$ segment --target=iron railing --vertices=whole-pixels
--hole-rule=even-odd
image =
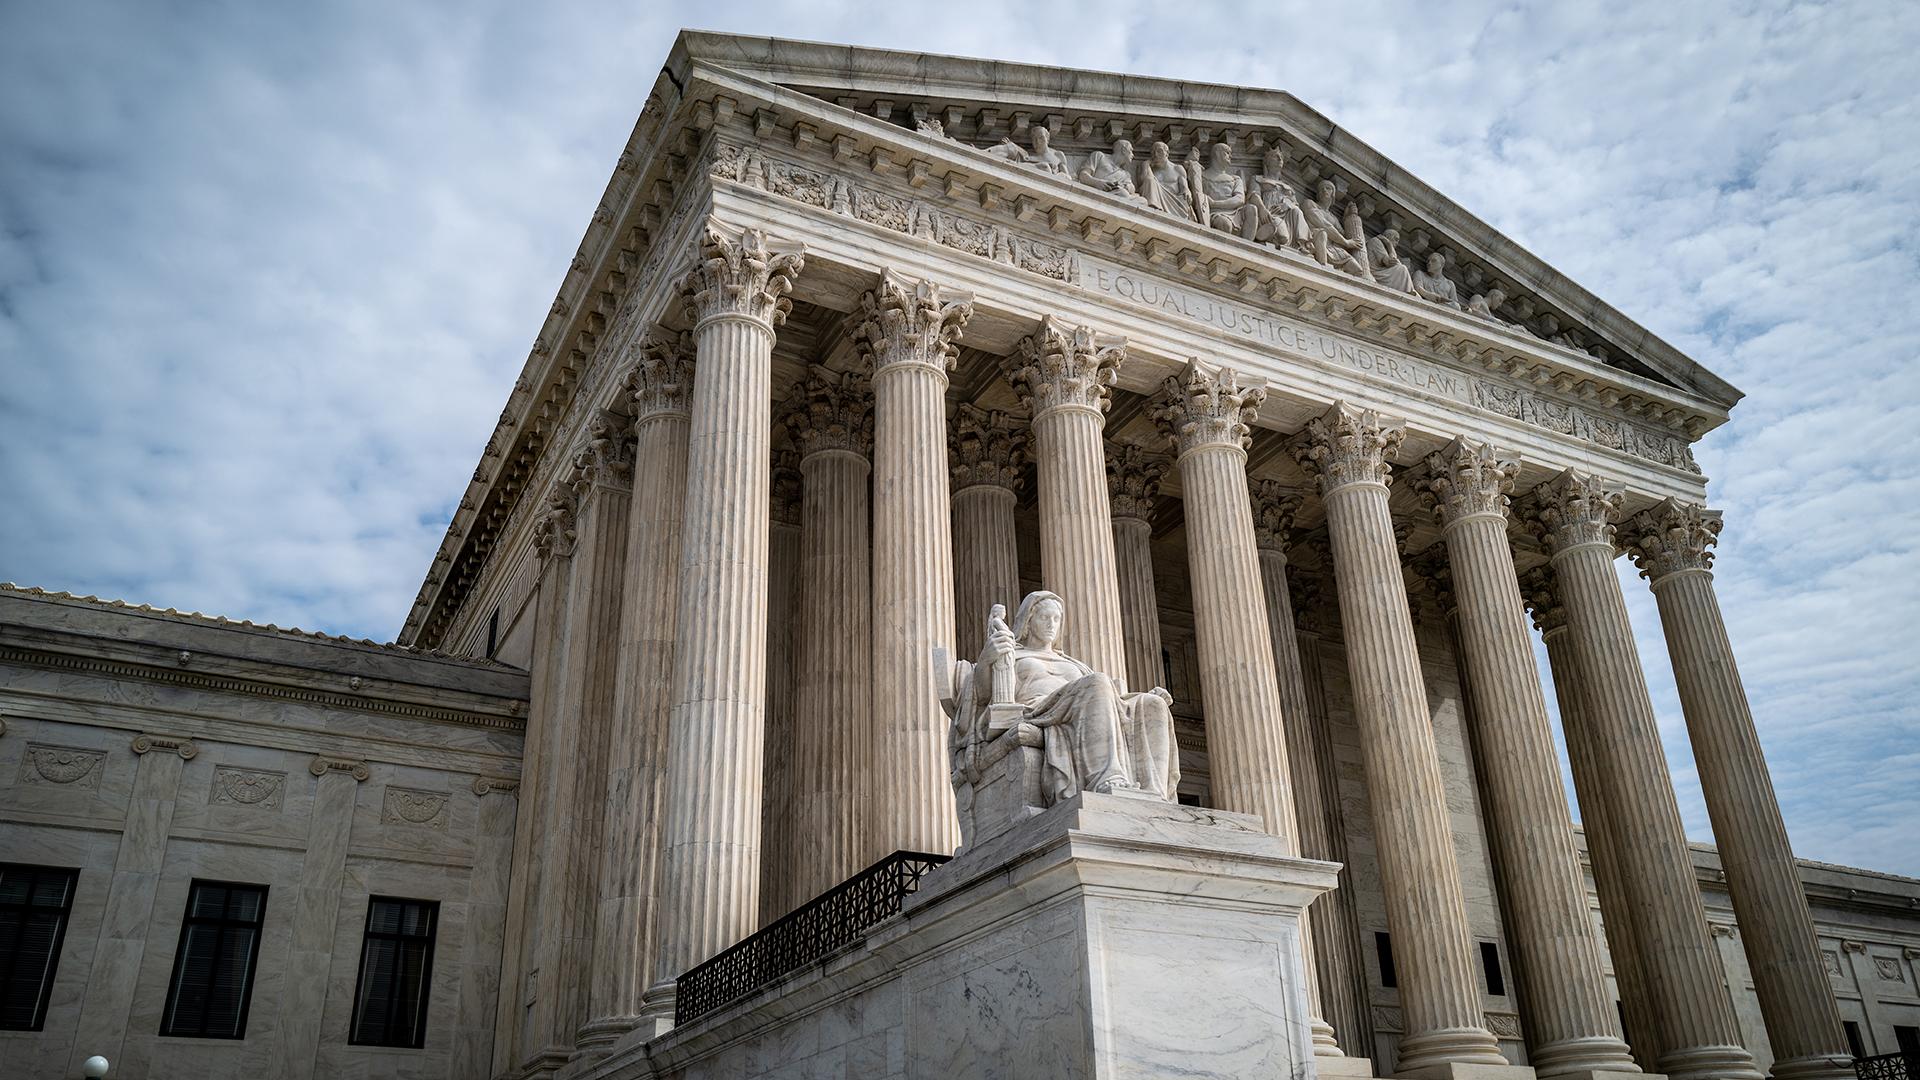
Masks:
[[[950,856],[901,851],[895,852],[733,946],[678,976],[675,1003],[675,1026],[681,1026],[744,997],[791,972],[819,960],[864,936],[875,925],[901,911],[903,898],[916,891],[922,876],[949,860]]]
[[[1920,1055],[1899,1052],[1891,1054],[1856,1058],[1854,1065],[1857,1080],[1920,1080]]]

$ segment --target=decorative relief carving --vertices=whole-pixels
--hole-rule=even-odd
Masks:
[[[693,384],[692,370],[695,352],[691,333],[671,330],[657,323],[634,348],[635,358],[625,385],[637,424],[662,416],[687,416]]]
[[[1903,984],[1905,980],[1898,958],[1890,957],[1873,957],[1876,973],[1880,979]]]
[[[963,403],[957,408],[949,439],[949,459],[954,492],[981,484],[1000,486],[1018,492],[1023,485],[1030,431],[1024,424],[1017,424],[1006,413],[981,409],[969,403]]]
[[[597,410],[589,421],[585,442],[573,458],[569,481],[580,504],[584,504],[590,493],[597,488],[627,489],[631,487],[635,448],[631,420],[624,415],[607,410]]]
[[[1598,476],[1569,469],[1536,488],[1524,509],[1527,526],[1541,538],[1550,552],[1557,553],[1587,544],[1604,544],[1612,549],[1615,527],[1623,497],[1620,491]]]
[[[1518,462],[1500,454],[1489,444],[1473,442],[1457,436],[1446,448],[1427,457],[1425,471],[1415,483],[1424,502],[1444,526],[1475,515],[1505,516],[1513,481],[1518,471]]]
[[[286,778],[284,773],[252,770],[225,766],[216,768],[210,791],[209,802],[216,805],[239,805],[265,810],[278,810],[282,804]]]
[[[1114,335],[1100,334],[1085,326],[1068,326],[1051,315],[1046,315],[1035,333],[1020,340],[1016,354],[1005,359],[1005,377],[1033,417],[1055,408],[1076,407],[1106,411],[1120,365],[1125,361],[1126,340]]]
[[[1832,979],[1844,979],[1844,974],[1839,954],[1836,950],[1822,950],[1822,958],[1827,972]]]
[[[1519,1015],[1511,1013],[1489,1013],[1483,1014],[1487,1030],[1498,1038],[1509,1039],[1522,1039],[1523,1031]]]
[[[1252,483],[1250,493],[1257,547],[1286,554],[1293,523],[1301,502],[1301,496],[1277,480],[1259,480]]]
[[[953,366],[956,352],[954,341],[974,313],[971,293],[943,288],[923,279],[910,278],[884,269],[877,287],[862,294],[860,320],[854,332],[855,345],[871,367],[872,376],[877,379],[899,364],[928,366],[943,374]]]
[[[1404,1030],[1403,1012],[1399,1007],[1375,1005],[1373,1009],[1374,1026],[1377,1030],[1388,1033],[1398,1033]]]
[[[708,318],[731,317],[750,319],[771,328],[782,324],[791,308],[789,294],[794,277],[800,273],[805,263],[798,244],[768,239],[762,229],[739,229],[709,218],[700,245],[699,255],[685,283],[685,302],[689,321],[696,323]]]
[[[321,755],[317,755],[309,762],[309,772],[316,777],[323,777],[331,773],[350,775],[357,781],[366,781],[370,775],[370,769],[365,761]]]
[[[1244,450],[1250,440],[1251,425],[1266,394],[1264,380],[1243,386],[1233,370],[1223,366],[1210,371],[1192,357],[1178,375],[1166,379],[1152,418],[1181,455],[1206,447],[1227,447]]]
[[[80,748],[30,743],[24,752],[20,776],[23,782],[30,784],[48,784],[86,789],[97,788],[104,770],[102,763],[106,754],[102,751]]]
[[[131,749],[137,755],[143,755],[151,751],[174,752],[184,760],[191,760],[199,754],[198,747],[188,738],[143,733],[134,737],[131,743]]]
[[[1294,440],[1291,449],[1300,466],[1314,476],[1323,496],[1354,483],[1377,483],[1385,486],[1390,483],[1389,459],[1399,448],[1404,438],[1404,427],[1392,421],[1384,421],[1371,409],[1355,409],[1344,402],[1336,402],[1325,414],[1308,422],[1302,434]]]
[[[781,420],[802,460],[814,454],[827,451],[844,451],[867,457],[871,455],[873,430],[873,408],[870,382],[863,372],[837,372],[822,365],[813,365],[784,405]]]
[[[520,780],[516,778],[486,776],[476,776],[472,784],[472,790],[476,796],[484,797],[495,792],[510,794],[516,794],[520,786]]]
[[[1670,574],[1687,570],[1710,571],[1714,555],[1713,548],[1723,526],[1719,513],[1668,498],[1650,509],[1634,516],[1628,524],[1628,553],[1639,568],[1642,577],[1656,583]]]
[[[444,830],[447,824],[448,793],[391,787],[385,789],[383,800],[383,822],[390,824],[409,824]]]
[[[1106,462],[1112,517],[1150,520],[1163,477],[1170,463],[1166,457],[1131,443],[1125,444],[1108,444]]]

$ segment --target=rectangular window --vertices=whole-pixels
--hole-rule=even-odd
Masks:
[[[41,1031],[72,903],[78,870],[13,864],[0,864],[0,1030]]]
[[[371,897],[356,993],[353,1027],[349,1041],[354,1044],[414,1048],[424,1047],[438,904],[434,902]]]
[[[1375,932],[1375,939],[1382,986],[1388,988],[1397,987],[1397,975],[1394,964],[1393,953],[1389,934],[1385,932]]]
[[[489,659],[493,658],[497,651],[499,618],[500,612],[497,607],[489,616],[485,657]]]
[[[1897,1043],[1901,1053],[1910,1057],[1920,1057],[1920,1028],[1907,1025],[1895,1025],[1894,1030]]]
[[[1867,1056],[1858,1024],[1851,1020],[1847,1020],[1842,1023],[1851,1054],[1856,1058],[1862,1058]]]
[[[250,995],[259,950],[267,888],[259,885],[193,881],[160,1032],[161,1036],[238,1039],[244,1037]]]
[[[1504,997],[1505,991],[1503,973],[1496,943],[1482,941],[1479,945],[1487,994]]]

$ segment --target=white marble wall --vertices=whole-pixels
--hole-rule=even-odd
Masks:
[[[0,1055],[10,1076],[77,1076],[77,1062],[93,1052],[112,1058],[114,1078],[213,1076],[468,1077],[488,1075],[527,678],[509,669],[59,598],[0,591],[0,850],[11,861],[81,869],[44,1030],[0,1033]],[[267,885],[266,916],[244,1039],[165,1039],[158,1035],[189,888],[196,877]],[[440,902],[425,1049],[396,1050],[346,1045],[368,899],[375,894]],[[42,746],[98,755],[85,774],[57,783],[72,770],[41,770]],[[142,733],[188,743],[179,749],[159,741],[138,754],[134,740]],[[114,926],[106,925],[110,887],[116,890]],[[340,763],[317,777],[315,759]],[[134,799],[136,776],[150,798]]]

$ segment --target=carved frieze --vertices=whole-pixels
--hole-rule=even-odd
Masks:
[[[436,829],[446,829],[449,793],[442,791],[437,792],[389,786],[384,792],[382,819],[384,823],[413,825]]]
[[[87,789],[97,788],[104,770],[105,752],[96,750],[44,744],[30,743],[23,754],[20,776],[23,783]]]
[[[284,773],[221,766],[216,768],[208,799],[212,805],[234,805],[263,810],[277,810],[282,806],[286,777]]]

